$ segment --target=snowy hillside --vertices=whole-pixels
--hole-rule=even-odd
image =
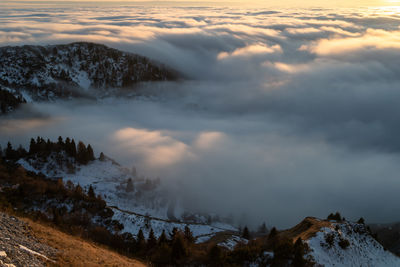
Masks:
[[[400,266],[400,258],[385,249],[371,236],[369,232],[363,224],[358,224],[345,221],[346,222],[332,222],[330,227],[324,227],[311,238],[307,242],[311,250],[310,255],[314,258],[316,263],[322,266],[341,266],[345,267],[356,266],[368,266],[391,267]]]
[[[130,87],[139,82],[172,80],[176,78],[176,74],[165,67],[155,63],[144,57],[120,51],[98,44],[81,42],[64,45],[0,47],[0,86],[12,88],[22,94],[26,94],[34,100],[51,100],[60,97],[66,97],[92,95],[91,89],[95,89],[95,97],[111,95],[118,88]]]
[[[237,229],[225,223],[217,222],[211,224],[207,224],[207,219],[199,215],[191,214],[190,221],[185,218],[185,213],[179,203],[179,201],[172,201],[173,198],[158,180],[147,179],[137,175],[135,170],[130,170],[121,166],[110,159],[98,160],[91,162],[87,165],[79,165],[73,174],[67,167],[60,167],[55,161],[50,158],[47,162],[39,162],[33,159],[22,159],[18,161],[25,169],[39,173],[40,172],[50,177],[63,177],[64,181],[69,180],[76,184],[80,184],[83,188],[87,188],[92,185],[96,193],[101,195],[109,207],[113,208],[114,214],[113,219],[117,220],[124,225],[123,232],[129,232],[136,235],[141,228],[146,237],[152,228],[157,237],[164,231],[169,234],[174,227],[183,230],[188,225],[198,242],[206,241],[216,233],[224,231],[237,231]]]

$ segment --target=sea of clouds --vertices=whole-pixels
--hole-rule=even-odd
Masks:
[[[400,14],[396,8],[330,9],[277,9],[210,6],[190,7],[98,4],[86,5],[35,4],[30,6],[3,4],[0,9],[0,45],[55,44],[83,41],[102,43],[115,48],[143,55],[176,69],[185,79],[175,83],[143,84],[143,91],[149,92],[149,96],[135,99],[105,99],[99,103],[71,101],[67,102],[31,104],[16,113],[0,119],[0,140],[3,145],[9,140],[27,145],[31,136],[40,135],[51,138],[70,136],[93,145],[97,152],[103,151],[127,166],[135,165],[141,173],[154,177],[159,177],[182,197],[191,209],[224,214],[233,214],[247,223],[257,224],[266,221],[269,225],[290,226],[306,216],[324,217],[331,212],[338,211],[351,220],[362,216],[371,222],[400,221],[399,191],[400,185]]]

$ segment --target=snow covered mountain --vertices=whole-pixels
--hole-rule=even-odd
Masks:
[[[100,44],[80,42],[63,45],[35,46],[8,46],[0,48],[0,89],[14,90],[19,94],[24,96],[25,100],[53,100],[57,98],[66,98],[76,96],[92,96],[99,97],[111,95],[121,88],[129,88],[140,82],[173,80],[177,78],[177,74],[170,69],[141,56],[113,49]]]

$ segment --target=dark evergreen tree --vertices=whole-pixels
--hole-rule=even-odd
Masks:
[[[307,262],[304,258],[305,252],[305,247],[301,239],[302,238],[298,238],[295,243],[294,246],[293,250],[294,256],[292,264],[292,266],[297,267],[302,267],[306,266]]]
[[[189,226],[186,225],[184,229],[184,236],[186,240],[190,243],[192,243],[195,241],[195,237],[194,239],[193,234],[190,229]]]
[[[85,164],[84,165],[88,163],[88,158],[87,149],[83,142],[81,141],[79,141],[77,149],[76,160],[77,158],[78,163],[83,164]]]
[[[6,158],[11,160],[15,160],[16,153],[15,152],[15,151],[12,146],[10,142],[9,143],[8,141],[7,146],[5,153]]]
[[[143,249],[145,249],[146,244],[144,235],[142,230],[141,228],[138,232],[136,242],[137,246],[137,250],[139,251],[143,251]]]
[[[274,238],[277,236],[278,232],[276,228],[274,227],[273,227],[270,232],[268,236],[269,239]]]
[[[71,156],[70,153],[69,148],[70,150],[71,142],[71,141],[69,137],[68,136],[65,140],[65,144],[64,149],[67,155],[70,156]]]
[[[249,240],[250,238],[250,234],[249,230],[247,226],[245,226],[243,230],[242,237]]]
[[[133,191],[134,189],[134,187],[133,182],[131,178],[128,178],[127,181],[126,192],[128,192],[128,193]]]
[[[339,212],[337,212],[334,214],[332,213],[328,215],[327,219],[329,220],[333,220],[340,221],[342,220],[342,218]]]
[[[105,156],[103,152],[101,152],[99,158],[100,161],[105,161]]]
[[[183,238],[181,234],[177,233],[172,241],[172,250],[171,257],[174,263],[176,264],[185,257],[187,256],[187,253],[185,244]]]
[[[37,148],[35,140],[32,138],[31,137],[29,149],[29,154],[32,155],[36,153],[37,153]]]
[[[93,161],[95,160],[94,153],[94,152],[90,144],[87,146],[87,157],[88,161]]]
[[[356,222],[360,224],[365,224],[365,221],[363,217],[362,217]]]
[[[93,188],[92,185],[90,185],[88,190],[88,194],[89,198],[94,199],[96,198],[96,196]]]
[[[170,240],[172,241],[178,233],[178,230],[175,226],[172,230],[172,232],[170,234]]]
[[[259,227],[258,232],[262,234],[266,234],[268,231],[267,227],[265,222]]]
[[[26,157],[28,153],[25,149],[26,148],[21,147],[23,146],[21,145],[20,144],[16,152],[16,157],[17,159]]]
[[[162,245],[163,244],[168,243],[168,239],[167,238],[164,230],[163,230],[161,235],[160,236],[158,240],[158,245]]]
[[[74,139],[72,139],[68,150],[69,150],[69,156],[75,158],[76,158],[77,154],[77,150],[76,145]]]
[[[155,237],[153,229],[151,227],[149,234],[147,242],[147,246],[149,250],[150,249],[154,248],[157,244],[157,239]]]

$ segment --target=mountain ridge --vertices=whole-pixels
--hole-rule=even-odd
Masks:
[[[125,88],[129,89],[142,82],[157,81],[172,81],[178,79],[179,74],[174,70],[140,55],[122,51],[99,44],[87,42],[75,42],[67,44],[41,46],[37,45],[9,46],[0,47],[0,89],[14,90],[16,95],[23,95],[25,100],[44,101],[60,98],[67,98],[87,96],[102,97],[115,95],[120,90]]]

